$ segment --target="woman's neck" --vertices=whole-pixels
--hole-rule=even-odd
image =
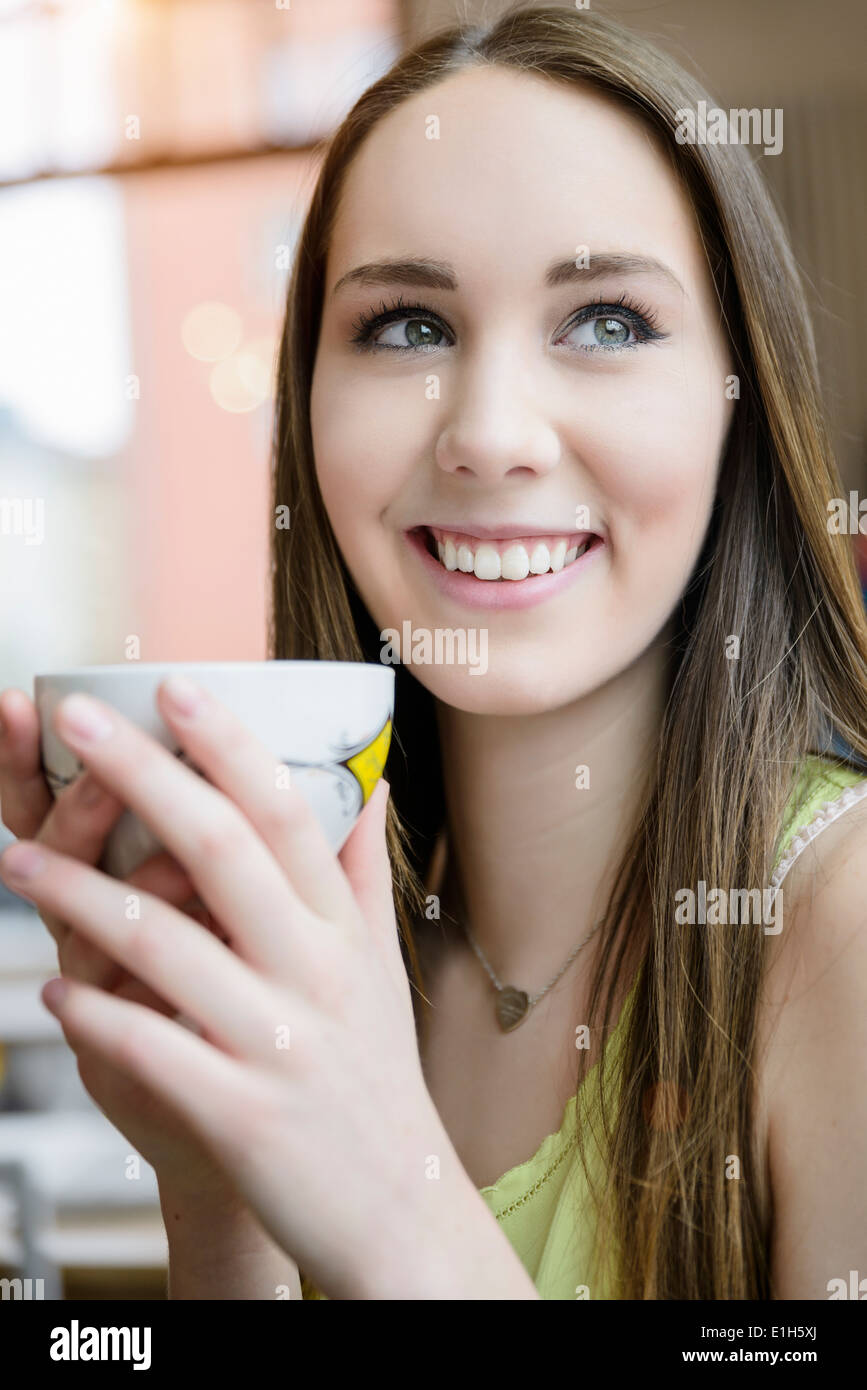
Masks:
[[[447,814],[448,858],[440,895],[444,912],[462,901],[472,931],[498,976],[532,991],[542,988],[601,915],[657,744],[668,688],[668,629],[632,666],[601,688],[567,706],[532,716],[490,716],[467,713],[437,702]],[[576,767],[588,768],[588,785],[576,788]]]

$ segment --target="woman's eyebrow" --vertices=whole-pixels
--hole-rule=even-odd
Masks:
[[[341,288],[351,284],[367,285],[394,284],[451,291],[459,289],[455,270],[447,263],[418,258],[391,258],[361,265],[344,274],[335,285],[331,295],[336,295]]]
[[[388,258],[358,266],[344,274],[333,287],[332,296],[348,285],[380,285],[393,284],[455,292],[459,287],[457,275],[450,263],[419,258]],[[569,283],[585,283],[613,275],[654,275],[667,280],[685,295],[683,286],[672,270],[663,262],[654,257],[627,253],[588,253],[586,266],[577,260],[568,259],[554,262],[547,269],[544,279],[546,287],[553,288]]]
[[[592,253],[588,251],[586,266],[573,259],[569,259],[553,263],[548,269],[545,276],[545,285],[549,287],[601,278],[612,275],[650,275],[665,279],[687,297],[683,285],[670,267],[660,260],[654,257],[628,253]]]

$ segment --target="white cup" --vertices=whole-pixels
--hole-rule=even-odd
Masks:
[[[369,663],[325,661],[249,661],[233,662],[147,663],[85,667],[35,676],[35,703],[40,718],[43,771],[55,797],[82,773],[84,765],[56,734],[50,723],[56,705],[70,692],[86,692],[108,704],[191,765],[158,711],[155,698],[158,685],[171,674],[185,674],[215,695],[289,769],[288,784],[298,789],[314,810],[335,853],[343,846],[383,771],[391,737],[395,673],[390,667]],[[126,878],[138,865],[164,847],[133,812],[125,811],[108,837],[99,867],[114,877]]]

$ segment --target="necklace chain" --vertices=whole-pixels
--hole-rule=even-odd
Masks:
[[[554,986],[583,947],[591,938],[602,924],[604,919],[600,919],[586,936],[574,949],[563,965],[548,985],[536,994],[528,996],[528,1009],[536,1003]],[[493,971],[482,950],[466,923],[462,922],[460,924],[477,956],[487,972],[497,990],[502,991],[505,987]]]
[[[538,993],[527,996],[526,1011],[528,1012],[559,980],[580,951],[594,935],[605,919],[599,919],[587,935],[578,943],[552,980]],[[514,987],[507,986],[497,977],[464,917],[463,912],[459,919],[452,918],[460,927],[466,936],[470,945],[489,976],[495,988],[500,992]]]
[[[574,948],[559,970],[544,988],[532,996],[514,986],[504,984],[495,973],[467,922],[467,914],[463,894],[458,890],[455,906],[457,914],[443,913],[446,918],[459,926],[498,993],[496,1012],[498,1022],[503,1032],[509,1032],[520,1025],[532,1009],[560,979],[583,947],[588,943],[605,920],[603,915]]]

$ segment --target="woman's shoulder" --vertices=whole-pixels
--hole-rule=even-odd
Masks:
[[[775,872],[784,896],[783,930],[767,939],[769,955],[759,1026],[759,1057],[762,1103],[767,1118],[768,1156],[774,1203],[773,1277],[777,1297],[827,1297],[826,1285],[849,1266],[867,1214],[862,1175],[867,1169],[867,792],[867,780],[860,770],[814,764],[804,769],[802,806],[790,820],[788,836]]]
[[[818,756],[806,758],[799,768],[778,841],[771,884],[780,894],[782,930],[769,938],[768,995],[782,1004],[791,999],[794,982],[800,980],[804,988],[819,984],[819,977],[827,971],[831,958],[847,947],[854,935],[867,936],[867,912],[864,908],[867,884],[867,771],[834,759]]]
[[[784,813],[775,853],[773,883],[779,885],[808,844],[814,841],[833,824],[845,816],[847,827],[864,819],[863,801],[867,800],[867,766],[860,768],[849,762],[826,755],[812,754],[802,759],[796,770],[790,795]],[[839,839],[839,835],[823,840],[823,850]],[[860,816],[856,809],[861,804]]]
[[[831,957],[843,949],[853,931],[857,931],[867,872],[867,771],[826,756],[809,756],[798,767],[778,838],[770,884],[776,891],[775,923],[780,929],[766,937],[767,955],[764,990],[767,1014],[793,1004],[802,990],[817,984]]]

